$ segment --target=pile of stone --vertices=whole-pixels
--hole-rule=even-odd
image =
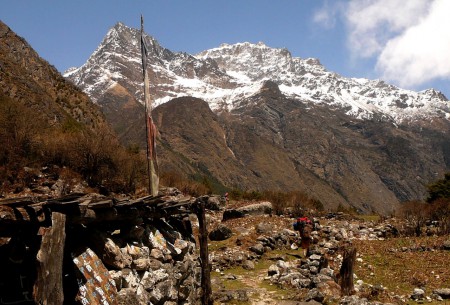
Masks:
[[[342,221],[342,222],[335,221],[332,225],[326,225],[321,228],[322,237],[329,239],[334,239],[338,241],[343,240],[352,239],[369,240],[384,240],[382,239],[398,236],[398,230],[392,224],[388,223],[384,223],[376,225],[370,223]]]
[[[65,170],[55,165],[50,167],[35,168],[27,167],[23,167],[16,178],[17,182],[14,184],[9,186],[11,192],[7,194],[1,194],[0,198],[5,197],[12,198],[10,197],[25,196],[40,196],[57,198],[70,193],[77,192],[75,193],[85,192],[88,188],[86,181],[81,181],[72,177],[71,179],[64,179],[61,174]]]
[[[284,286],[284,287],[289,286],[300,289],[307,288],[308,292],[305,298],[306,301],[314,300],[318,302],[323,302],[326,296],[340,296],[340,287],[336,282],[336,278],[333,270],[326,265],[323,256],[316,254],[311,254],[308,258],[297,261],[287,262],[282,260],[278,260],[277,263],[270,266],[268,272],[266,279],[274,284]]]
[[[298,238],[298,234],[290,229],[285,229],[280,232],[278,232],[271,236],[259,236],[257,239],[255,244],[248,249],[258,256],[255,258],[258,258],[266,252],[276,249],[285,249],[290,247]]]
[[[110,277],[114,280],[118,295],[118,304],[195,304],[199,295],[200,269],[195,251],[195,244],[191,241],[184,239],[182,235],[163,220],[159,220],[157,225],[136,226],[131,230],[125,233],[119,232],[109,236],[100,233],[95,236],[95,251],[109,270]]]

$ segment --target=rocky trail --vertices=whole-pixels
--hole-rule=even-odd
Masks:
[[[431,303],[450,298],[450,278],[443,262],[450,259],[450,240],[445,236],[434,236],[417,239],[400,236],[399,230],[404,224],[395,219],[379,220],[370,220],[358,219],[341,213],[314,218],[316,225],[312,234],[313,242],[310,255],[303,257],[295,246],[298,240],[298,233],[292,230],[293,217],[286,215],[277,216],[268,213],[268,203],[247,204],[238,203],[235,207],[229,205],[226,209],[209,212],[209,225],[211,241],[209,245],[212,268],[214,304],[248,304],[257,305],[274,304],[295,305],[338,304],[355,305],[409,304],[411,300],[420,302],[426,300]],[[355,247],[357,251],[354,269],[354,293],[350,296],[342,297],[339,275],[343,260],[343,250],[346,246]],[[436,266],[441,266],[427,275],[429,271],[423,264],[415,264],[414,260],[405,264],[405,260],[417,255],[423,255]],[[415,271],[410,274],[403,271],[405,267]],[[385,277],[389,273],[393,277]],[[418,273],[422,282],[418,281]]]

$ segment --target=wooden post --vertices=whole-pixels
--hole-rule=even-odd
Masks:
[[[344,249],[343,262],[340,270],[341,288],[341,295],[348,296],[354,293],[354,282],[353,284],[354,265],[356,257],[356,248],[352,246],[346,246]]]
[[[200,247],[201,273],[201,289],[202,287],[201,304],[204,305],[213,305],[211,284],[210,275],[210,270],[208,248],[208,234],[206,225],[205,210],[205,204],[207,200],[207,197],[200,197],[194,204],[194,210],[197,216],[199,224],[199,239]]]
[[[37,278],[34,287],[33,296],[36,304],[45,305],[62,305],[64,300],[63,287],[63,264],[65,237],[66,237],[65,231],[66,215],[58,212],[52,212],[52,227],[46,229],[46,230],[42,237],[41,247],[37,255],[37,260],[38,264],[37,269]]]

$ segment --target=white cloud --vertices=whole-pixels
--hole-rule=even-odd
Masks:
[[[425,14],[430,1],[418,0],[351,0],[348,5],[344,13],[345,20],[347,24],[349,39],[349,44],[353,53],[363,57],[370,57],[381,52],[388,41],[406,29],[413,25]]]
[[[408,28],[399,35],[389,40],[379,56],[377,63],[377,68],[385,79],[395,81],[404,86],[414,86],[438,78],[450,78],[450,19],[448,15],[450,11],[450,1],[446,0],[435,0],[428,13],[424,18],[417,20],[416,24]]]
[[[449,16],[450,8],[450,0],[349,0],[344,2],[338,1],[331,5],[326,1],[320,11],[316,12],[314,21],[328,27],[335,25],[336,16],[342,17],[345,23],[348,39],[348,47],[354,58],[377,58],[376,70],[383,79],[408,87],[416,86],[431,80],[441,78],[450,78],[450,20]]]

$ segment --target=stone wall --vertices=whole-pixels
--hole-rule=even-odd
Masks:
[[[176,193],[155,197],[146,197],[134,200],[122,200],[101,198],[91,195],[73,195],[69,198],[53,199],[35,204],[30,198],[9,200],[0,205],[0,269],[6,272],[0,272],[0,304],[5,300],[10,303],[19,304],[29,302],[53,304],[129,305],[140,304],[198,304],[201,293],[200,282],[201,271],[199,256],[189,216],[191,200]],[[58,284],[58,296],[51,296],[47,293],[36,295],[35,291]],[[60,239],[56,242],[49,232],[57,232]],[[58,225],[55,221],[55,215],[62,219]],[[50,284],[48,275],[54,275]],[[44,238],[49,239],[53,242],[44,242]],[[62,254],[57,256],[56,249]]]

